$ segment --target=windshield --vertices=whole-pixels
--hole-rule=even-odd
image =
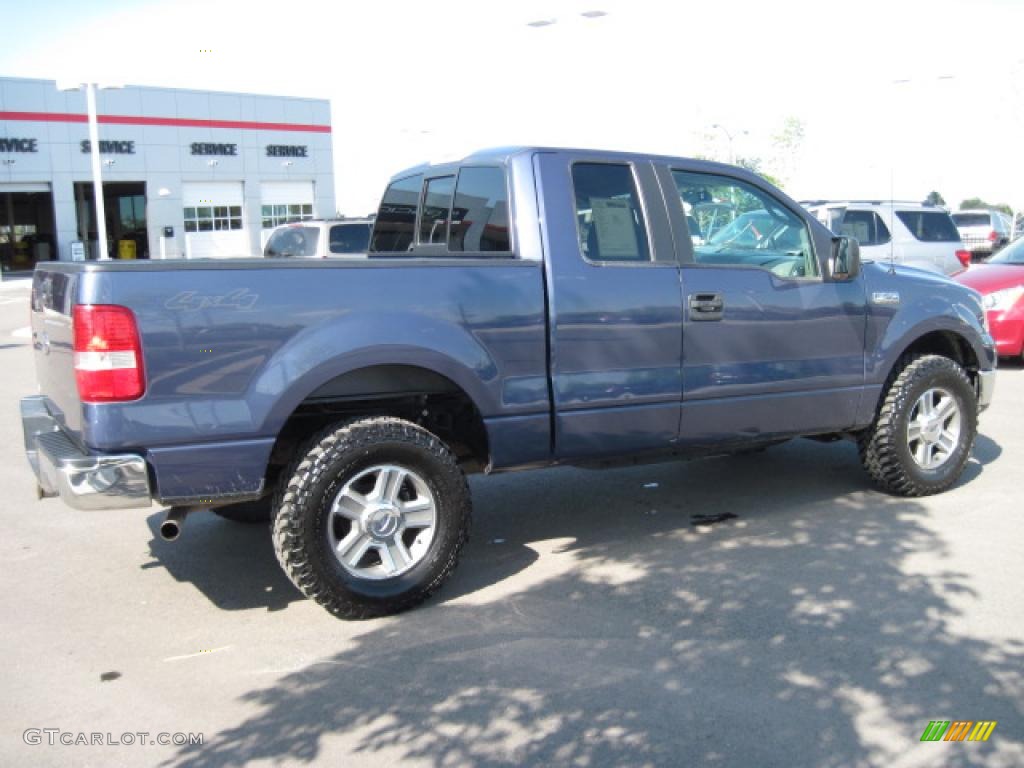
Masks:
[[[957,227],[986,227],[990,226],[990,219],[988,213],[953,213],[952,218]]]
[[[316,255],[319,229],[315,227],[299,226],[289,226],[275,232],[268,241],[264,251],[264,257],[308,257]]]
[[[1024,238],[1020,238],[1011,243],[989,259],[987,263],[995,263],[1024,265]]]

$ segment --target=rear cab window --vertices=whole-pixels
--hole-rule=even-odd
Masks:
[[[502,167],[468,165],[449,171],[439,172],[433,176],[419,174],[393,182],[385,193],[374,227],[370,251],[374,253],[402,254],[416,257],[429,256],[435,257],[477,255],[513,257],[506,172]]]
[[[455,176],[444,176],[427,180],[424,188],[423,199],[417,243],[423,245],[445,244],[447,240],[452,200],[455,184]]]
[[[449,251],[457,252],[470,251],[493,252],[511,252],[509,232],[509,214],[505,175],[501,169],[496,167],[465,167],[460,170],[452,209],[448,242]]]
[[[370,252],[404,252],[409,250],[413,244],[418,203],[424,175],[417,174],[394,181],[386,190],[375,221],[370,247]]]
[[[916,239],[923,242],[961,242],[960,235],[949,214],[939,211],[897,211],[896,215]]]

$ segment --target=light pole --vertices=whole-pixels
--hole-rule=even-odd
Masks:
[[[889,114],[896,117],[897,124],[909,125],[912,114],[916,115],[917,120],[933,126],[942,126],[942,120],[932,120],[926,111],[926,104],[938,99],[921,100],[920,92],[925,88],[925,96],[929,96],[928,89],[941,86],[943,90],[951,86],[947,85],[958,79],[953,73],[920,77],[895,79],[890,82],[891,105],[889,109]],[[912,179],[914,155],[920,156],[926,153],[920,141],[920,136],[912,138],[905,127],[900,131],[894,131],[890,152],[890,197],[894,196],[894,182],[895,168],[898,161],[903,161],[904,176]],[[928,181],[937,192],[944,184],[946,174],[941,172],[928,174]],[[900,91],[911,90],[918,93],[914,104],[910,104],[906,94]],[[948,103],[948,97],[941,99],[942,103]],[[901,183],[905,183],[905,179],[901,179]]]
[[[527,22],[526,26],[533,28],[541,28],[557,24],[559,20],[558,17],[547,17]],[[583,11],[579,13],[580,17],[586,19],[597,19],[607,16],[608,12],[596,9]]]
[[[90,141],[91,169],[93,181],[94,202],[96,215],[98,246],[98,260],[109,260],[104,201],[102,187],[100,148],[98,133],[98,123],[96,103],[96,91],[99,86],[94,82],[73,84],[58,84],[58,88],[65,91],[85,89],[87,105],[88,126]],[[106,85],[105,88],[117,88],[122,87],[117,85]]]
[[[96,104],[96,83],[91,83],[85,84],[90,141],[91,154],[91,162],[98,241],[98,259],[104,260],[109,258],[108,253],[104,198],[103,198],[98,124]]]
[[[735,136],[724,126],[715,122],[711,127],[721,130],[726,136],[728,140],[729,150],[729,162],[731,165],[735,165],[735,156],[733,150],[733,143]],[[748,135],[748,130],[741,130],[736,135]]]

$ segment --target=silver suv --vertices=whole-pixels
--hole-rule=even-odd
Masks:
[[[853,237],[859,241],[862,257],[878,261],[889,261],[947,275],[959,273],[969,265],[971,257],[961,241],[960,235],[948,212],[943,208],[927,204],[896,201],[832,201],[816,200],[802,202],[805,208],[836,234]]]
[[[365,257],[373,224],[371,219],[339,219],[335,220],[304,220],[278,226],[271,233],[264,248],[264,257],[320,258],[339,257],[359,258]]]
[[[1005,245],[1011,240],[1011,231],[1010,218],[999,211],[987,210],[961,210],[952,214],[952,218],[966,247],[971,252],[973,261],[980,261],[986,259]]]

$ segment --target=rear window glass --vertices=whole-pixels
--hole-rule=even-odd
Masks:
[[[417,207],[422,183],[422,175],[414,175],[394,182],[388,187],[382,200],[374,226],[370,250],[374,252],[407,251],[413,243]]]
[[[459,252],[463,251],[502,252],[510,251],[508,204],[505,175],[500,167],[467,167],[460,170],[452,209],[449,239],[449,250]]]
[[[319,229],[315,227],[289,226],[273,233],[265,246],[264,257],[311,257],[316,255],[319,235]]]
[[[990,226],[990,221],[989,214],[985,213],[954,213],[952,218],[956,225],[962,227],[986,227]]]
[[[875,211],[866,211],[848,210],[839,229],[839,235],[856,238],[861,245],[877,245],[887,243],[890,239],[890,234],[888,228]]]
[[[335,225],[330,228],[329,241],[329,252],[333,254],[365,253],[368,247],[370,234],[370,226],[364,223],[354,223]]]
[[[428,180],[425,189],[418,241],[421,244],[442,244],[446,242],[448,234],[448,219],[455,184],[453,175]]]
[[[949,215],[945,212],[931,211],[899,211],[895,214],[917,240],[927,242],[959,242],[961,237]]]
[[[579,240],[581,253],[590,261],[633,262],[650,260],[648,242],[638,194],[631,167],[627,165],[590,163],[576,163],[572,170]]]

